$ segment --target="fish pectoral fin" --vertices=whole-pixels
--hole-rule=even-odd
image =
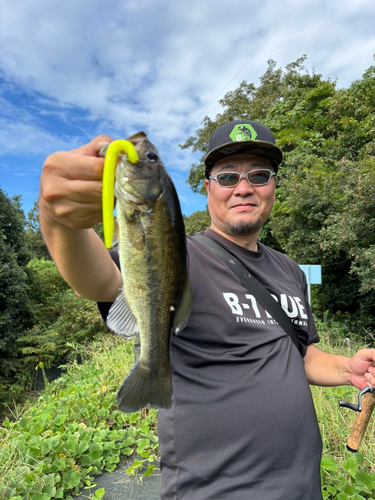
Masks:
[[[109,329],[118,334],[123,335],[130,337],[138,333],[138,325],[136,319],[132,313],[127,302],[126,301],[122,287],[119,294],[110,309],[106,321],[106,323]]]
[[[186,326],[190,312],[191,306],[191,291],[190,284],[188,279],[186,279],[185,287],[184,288],[178,305],[177,305],[173,320],[172,333],[178,335],[183,329]]]

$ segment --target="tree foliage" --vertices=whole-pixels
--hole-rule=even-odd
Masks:
[[[0,188],[0,333],[0,370],[7,374],[11,373],[14,368],[12,358],[17,355],[15,341],[19,334],[20,329],[28,325],[30,320],[30,308],[26,293],[27,285],[27,278],[26,266],[30,258],[30,254],[24,236],[25,217],[20,205],[20,196],[9,198]]]
[[[39,219],[39,212],[38,201],[35,201],[33,208],[29,212],[27,216],[26,224],[25,229],[25,236],[27,244],[31,253],[34,258],[51,260],[48,250],[44,242],[41,231]]]
[[[305,71],[305,55],[281,70],[273,60],[268,61],[268,67],[258,86],[243,81],[237,89],[226,94],[220,102],[224,111],[213,120],[207,117],[203,120],[202,127],[180,147],[204,152],[210,135],[215,128],[230,120],[244,118],[259,121],[272,129],[279,147],[283,150],[284,158],[279,171],[275,206],[269,222],[262,230],[262,241],[290,256],[300,264],[321,264],[323,269],[323,285],[319,287],[315,298],[316,311],[340,314],[367,328],[375,326],[375,107],[375,66],[368,68],[361,79],[354,82],[347,88],[338,89],[335,81],[323,78],[319,73]],[[192,165],[188,181],[193,191],[203,193],[204,168],[203,160],[198,164]]]
[[[191,235],[198,232],[202,231],[206,229],[210,226],[211,222],[209,214],[207,209],[203,211],[197,211],[193,213],[189,216],[183,216],[186,234]]]

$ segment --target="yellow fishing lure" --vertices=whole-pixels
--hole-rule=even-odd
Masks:
[[[129,161],[134,164],[138,162],[138,155],[134,146],[131,142],[124,140],[116,140],[109,144],[106,152],[103,173],[102,200],[102,206],[103,228],[105,244],[107,248],[110,248],[112,243],[114,227],[114,194],[115,172],[118,154],[123,153],[127,155]]]

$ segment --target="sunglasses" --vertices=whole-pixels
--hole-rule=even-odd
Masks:
[[[259,186],[268,184],[273,176],[276,176],[276,173],[270,170],[266,169],[260,169],[256,170],[252,170],[245,174],[241,174],[236,172],[227,172],[219,173],[213,176],[210,176],[209,179],[215,179],[219,186],[231,188],[237,186],[240,182],[242,178],[246,178],[249,184]]]

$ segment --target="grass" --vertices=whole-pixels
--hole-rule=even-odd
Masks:
[[[115,403],[116,391],[133,363],[133,343],[124,344],[121,338],[111,336],[103,342],[96,342],[84,350],[80,348],[80,354],[87,359],[83,365],[69,365],[67,374],[48,385],[36,402],[31,402],[19,412],[14,422],[7,418],[0,429],[0,500],[48,500],[58,498],[70,500],[84,488],[92,490],[95,485],[95,477],[105,471],[112,472],[123,457],[138,454],[138,462],[127,471],[133,475],[141,470],[147,475],[152,473],[158,450],[156,431],[156,410],[146,410],[132,414],[125,414],[117,410]],[[105,492],[96,490],[93,498],[101,498]]]
[[[61,498],[70,500],[84,488],[91,491],[95,490],[95,477],[105,471],[112,472],[123,457],[137,454],[137,459],[127,473],[151,475],[155,467],[154,462],[158,455],[156,420],[157,410],[146,410],[133,414],[125,414],[116,410],[115,395],[120,384],[133,363],[133,343],[124,343],[121,338],[111,336],[103,341],[93,343],[87,347],[75,347],[86,361],[82,365],[72,364],[67,367],[67,373],[47,386],[38,399],[32,400],[27,404],[14,410],[14,417],[5,420],[0,428],[0,500],[47,500]],[[375,497],[375,480],[373,474],[375,459],[374,418],[370,422],[360,453],[353,455],[346,451],[345,444],[355,417],[353,411],[337,406],[340,399],[355,402],[359,391],[350,387],[325,388],[311,387],[323,440],[322,478],[324,499],[359,500]],[[339,325],[316,322],[322,339],[320,347],[326,351],[350,356],[359,349],[366,346],[363,340],[352,336],[349,342],[343,340]],[[101,498],[105,492],[97,489],[90,497]],[[368,338],[367,344],[372,344],[372,339]]]

